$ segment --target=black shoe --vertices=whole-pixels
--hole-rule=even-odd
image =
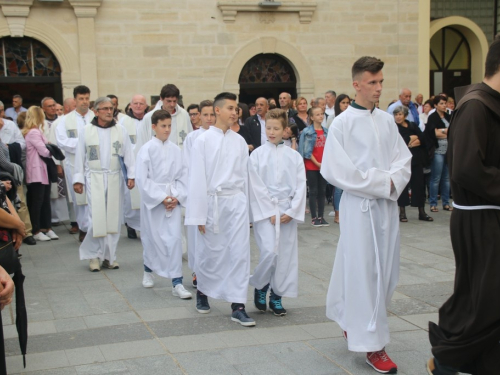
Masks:
[[[267,287],[267,286],[262,289],[261,290],[257,289],[254,290],[254,302],[255,306],[258,310],[262,312],[266,312]]]
[[[324,227],[328,227],[330,224],[324,220],[325,219],[321,217],[321,218],[316,219],[319,221],[320,225]]]
[[[136,230],[132,228],[127,225],[126,224],[127,230],[127,235],[129,239],[137,239],[137,235]]]
[[[314,227],[320,227],[322,226],[321,223],[320,219],[316,218],[313,218],[311,224]]]
[[[36,240],[32,237],[34,236],[27,236],[27,237],[23,239],[23,243],[27,244],[28,245],[36,245]]]
[[[197,292],[196,297],[197,301],[196,304],[196,308],[198,312],[203,314],[210,313],[210,307],[209,305],[207,296],[198,291]]]
[[[281,296],[276,295],[271,289],[271,294],[269,302],[269,306],[275,316],[285,316],[287,313],[286,309],[283,308],[281,300],[282,300]]]

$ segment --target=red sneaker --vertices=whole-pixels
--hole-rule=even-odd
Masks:
[[[397,366],[389,357],[385,351],[385,348],[380,351],[374,352],[368,352],[366,362],[374,369],[379,373],[390,374],[397,374]]]
[[[348,338],[347,333],[346,331],[343,331],[343,336],[346,342],[347,340],[348,342]]]

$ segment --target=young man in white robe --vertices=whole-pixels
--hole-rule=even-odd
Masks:
[[[237,120],[237,109],[236,95],[229,93],[220,93],[214,100],[214,109],[217,122],[196,139],[191,153],[188,199],[185,224],[198,226],[205,244],[196,250],[197,298],[197,310],[201,313],[209,312],[210,308],[207,296],[231,302],[232,314],[231,319],[245,326],[255,326],[255,321],[248,316],[245,310],[247,296],[250,268],[249,215],[248,210],[248,147],[243,138],[231,130],[230,126]]]
[[[88,232],[80,247],[80,260],[90,260],[89,269],[93,272],[97,272],[101,268],[118,269],[119,265],[116,261],[116,250],[120,236],[122,221],[123,184],[125,183],[122,168],[122,162],[126,166],[128,179],[126,183],[129,189],[134,188],[135,168],[135,161],[129,136],[125,128],[114,121],[113,116],[113,106],[110,99],[102,96],[95,101],[95,108],[97,115],[90,124],[86,124],[79,136],[75,159],[75,172],[73,178],[73,187],[76,193],[81,194],[85,186],[89,210],[89,227]],[[102,259],[102,266],[98,263]]]
[[[134,154],[136,158],[139,150],[137,146],[137,133],[143,123],[147,108],[146,100],[144,96],[138,94],[133,96],[132,100],[130,102],[130,110],[124,115],[122,115],[118,123],[127,129]],[[137,235],[136,231],[140,229],[140,196],[137,185],[131,191],[125,187],[124,192],[124,222],[127,228],[127,236],[131,239],[137,239]]]
[[[282,297],[296,298],[298,294],[298,251],[297,222],[304,222],[304,217],[306,201],[306,177],[304,163],[300,154],[284,144],[282,137],[288,122],[286,111],[280,109],[274,109],[266,113],[266,130],[267,142],[252,152],[249,163],[250,208],[254,231],[255,239],[260,251],[259,262],[248,282],[255,287],[254,296],[254,303],[258,310],[265,312],[267,303],[267,292],[270,286],[269,308],[277,316],[284,316],[287,312],[282,303]]]
[[[385,352],[385,346],[390,342],[387,315],[387,309],[399,278],[399,223],[397,199],[409,181],[411,170],[411,154],[398,132],[393,117],[374,106],[381,96],[383,77],[383,61],[373,57],[362,57],[354,63],[352,70],[353,86],[356,92],[356,100],[348,109],[334,119],[325,146],[321,173],[328,182],[344,191],[341,202],[340,221],[340,236],[327,298],[327,316],[338,323],[343,330],[350,351],[367,352],[366,362],[377,371],[383,373],[397,373],[397,366]]]
[[[79,231],[79,240],[82,242],[88,230],[89,224],[89,215],[88,206],[84,192],[80,194],[76,193],[73,188],[73,180],[75,164],[75,157],[80,134],[82,134],[84,127],[92,121],[95,116],[94,112],[89,110],[90,98],[90,89],[85,86],[81,85],[74,88],[73,93],[76,105],[76,109],[67,114],[54,124],[55,137],[57,141],[57,145],[65,152],[64,169],[68,189],[76,218],[76,225],[72,224],[72,233]]]
[[[185,167],[188,171],[188,179],[189,177],[189,168],[191,157],[192,148],[196,139],[211,126],[215,124],[215,115],[213,107],[213,101],[209,100],[205,100],[200,103],[200,126],[198,130],[189,133],[185,140],[183,150],[183,158]],[[193,287],[197,288],[197,281],[195,268],[196,248],[202,246],[203,240],[199,231],[197,225],[186,225],[187,240],[188,260],[189,268],[193,271],[192,275],[193,279],[192,283]]]
[[[182,233],[181,204],[185,205],[187,194],[187,170],[184,166],[180,148],[168,140],[171,133],[171,116],[167,111],[159,110],[152,115],[152,126],[156,136],[144,145],[138,153],[136,167],[136,177],[141,197],[141,240],[144,251],[144,266],[143,287],[154,287],[153,272],[160,276],[172,279],[172,294],[183,299],[192,299],[192,294],[186,290],[182,284]]]

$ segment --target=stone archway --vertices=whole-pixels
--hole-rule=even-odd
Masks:
[[[238,50],[231,61],[226,71],[222,87],[223,91],[228,91],[236,93],[239,92],[240,88],[238,81],[241,72],[246,63],[252,58],[259,54],[279,54],[292,66],[296,77],[297,95],[309,97],[314,95],[314,80],[312,72],[309,65],[303,55],[293,46],[274,37],[260,37],[250,42]]]

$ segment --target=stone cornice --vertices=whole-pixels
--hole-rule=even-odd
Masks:
[[[25,28],[26,20],[30,12],[30,7],[33,3],[33,0],[0,0],[0,5],[3,13],[6,18],[7,23],[9,27],[11,37],[23,37]]]
[[[246,1],[220,1],[217,5],[221,11],[223,16],[223,21],[227,23],[234,23],[238,12],[264,12],[273,13],[294,12],[299,13],[299,17],[300,23],[306,24],[311,22],[312,18],[317,6],[317,2],[283,2],[278,6],[274,7],[264,6],[259,6],[259,0],[255,0],[253,4]]]
[[[75,14],[78,18],[94,18],[97,13],[97,8],[102,5],[102,0],[69,0],[69,3],[73,6]]]

